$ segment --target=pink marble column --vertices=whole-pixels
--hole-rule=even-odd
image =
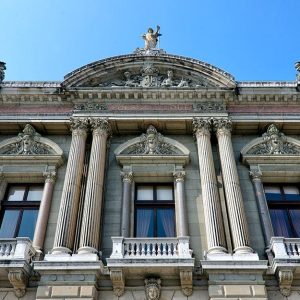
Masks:
[[[81,181],[82,176],[86,142],[88,125],[88,118],[71,118],[72,140],[69,155],[65,178],[61,200],[61,202],[57,225],[54,242],[54,246],[52,250],[52,254],[56,254],[71,253],[73,246],[75,234],[76,221],[77,217],[79,200]]]

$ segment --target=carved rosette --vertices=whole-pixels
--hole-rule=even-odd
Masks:
[[[215,118],[212,120],[213,124],[213,128],[217,135],[230,135],[232,130],[232,122],[230,119],[226,118]]]
[[[106,136],[108,136],[107,137],[111,135],[111,130],[109,122],[110,121],[106,118],[91,118],[90,120],[90,124],[93,131],[93,135]]]
[[[193,118],[192,124],[194,133],[196,137],[203,135],[209,135],[210,137],[211,127],[211,119],[199,118]]]
[[[157,300],[160,298],[161,290],[161,279],[157,278],[147,278],[146,280],[145,278],[145,283],[146,299],[149,300]]]
[[[131,172],[121,172],[120,174],[122,179],[124,183],[129,183],[130,185],[133,181],[133,173]]]
[[[114,294],[118,297],[120,297],[124,294],[125,282],[125,281],[122,270],[120,269],[111,269],[110,272],[110,276],[113,286],[113,290]]]
[[[193,283],[192,279],[193,275],[192,270],[180,270],[180,275],[181,285],[182,291],[185,296],[191,296],[193,291]]]
[[[88,118],[77,118],[71,117],[70,120],[70,125],[72,132],[72,134],[77,135],[87,135],[88,128],[89,126],[89,122]]]
[[[291,292],[291,287],[293,280],[293,274],[292,270],[280,270],[278,273],[278,277],[280,290],[281,294],[286,297],[290,296]]]
[[[8,276],[8,278],[14,289],[15,295],[19,298],[20,298],[24,296],[26,292],[26,287],[28,283],[28,277],[23,270],[16,270],[14,271],[9,271]]]
[[[178,172],[174,172],[173,175],[176,182],[184,182],[184,181],[186,174],[184,171],[176,171]]]

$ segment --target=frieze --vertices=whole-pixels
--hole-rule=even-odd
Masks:
[[[86,111],[90,112],[95,111],[100,111],[107,110],[107,106],[105,104],[93,103],[87,103],[83,104],[76,104],[74,107],[74,111]]]
[[[224,103],[220,102],[217,102],[207,101],[205,102],[197,103],[193,104],[193,107],[194,111],[201,112],[226,112],[226,106]]]
[[[17,138],[15,142],[9,144],[0,149],[0,154],[13,155],[41,155],[50,154],[51,152],[51,148],[47,145],[40,142],[40,136],[30,124],[27,124],[24,129],[22,133],[19,133]]]
[[[176,148],[172,145],[166,142],[164,138],[161,134],[157,132],[156,128],[154,126],[150,125],[147,130],[146,134],[142,134],[140,137],[140,142],[133,145],[128,148],[128,150],[127,154],[142,155],[168,155],[177,154]]]

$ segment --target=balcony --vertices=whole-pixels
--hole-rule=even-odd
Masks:
[[[192,258],[192,251],[189,246],[189,237],[165,238],[134,238],[112,237],[112,254],[107,260],[107,265],[109,269],[115,293],[118,296],[122,295],[122,291],[124,291],[125,281],[125,274],[131,278],[142,279],[149,273],[164,279],[165,278],[180,278],[183,293],[189,296],[192,292],[192,272],[194,265],[194,258]]]
[[[300,238],[292,238],[276,237],[272,237],[270,243],[270,254],[271,254],[269,259],[271,268],[271,272],[277,276],[282,294],[289,297],[292,283],[294,279],[300,280]]]
[[[6,280],[8,279],[14,288],[15,293],[17,297],[22,297],[25,295],[26,287],[28,279],[31,274],[32,270],[31,263],[32,259],[35,254],[35,250],[32,246],[31,241],[27,238],[15,238],[5,239],[1,238],[0,241],[0,280]]]

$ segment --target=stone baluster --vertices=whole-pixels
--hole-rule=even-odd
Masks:
[[[176,195],[175,200],[176,221],[177,237],[187,236],[189,235],[188,230],[187,213],[186,208],[185,193],[184,180],[185,176],[185,172],[183,171],[177,171],[173,173],[173,174],[175,181],[175,191]]]
[[[262,180],[261,181],[262,174],[260,170],[251,170],[249,173],[250,177],[252,180],[255,192],[257,204],[258,206],[261,223],[262,224],[265,243],[268,246],[270,243],[271,239],[274,235],[274,233],[268,208],[267,203],[265,196]]]
[[[42,253],[47,226],[48,220],[51,204],[54,185],[56,178],[56,172],[54,171],[44,172],[45,182],[41,201],[37,220],[33,239],[33,246],[37,253],[37,255],[39,258]]]
[[[130,221],[131,203],[132,187],[133,177],[133,173],[131,172],[121,172],[121,175],[123,183],[123,191],[122,212],[121,233],[122,238],[123,237],[130,237]]]
[[[66,172],[61,201],[54,242],[54,246],[52,250],[52,254],[70,253],[73,246],[74,240],[79,198],[81,181],[85,151],[86,137],[87,139],[88,119],[86,118],[71,118],[70,124],[72,131],[72,138]]]
[[[234,248],[234,253],[253,253],[253,251],[250,247],[248,229],[245,214],[242,195],[240,187],[236,164],[231,139],[232,122],[228,119],[222,118],[213,120],[214,129],[215,129],[218,141],[220,158],[223,176],[223,179],[228,210],[229,220]]]
[[[203,204],[204,208],[205,224],[208,247],[208,254],[219,253],[227,253],[225,238],[223,221],[216,177],[213,158],[211,143],[210,139],[211,135],[210,133],[211,129],[211,121],[207,119],[194,118],[193,123],[194,130],[197,141],[200,174]]]
[[[83,212],[82,223],[78,253],[79,254],[98,253],[99,243],[102,205],[104,177],[106,157],[107,139],[110,133],[110,129],[108,121],[106,118],[96,118],[90,120],[91,126],[93,130],[93,137],[87,182]]]

